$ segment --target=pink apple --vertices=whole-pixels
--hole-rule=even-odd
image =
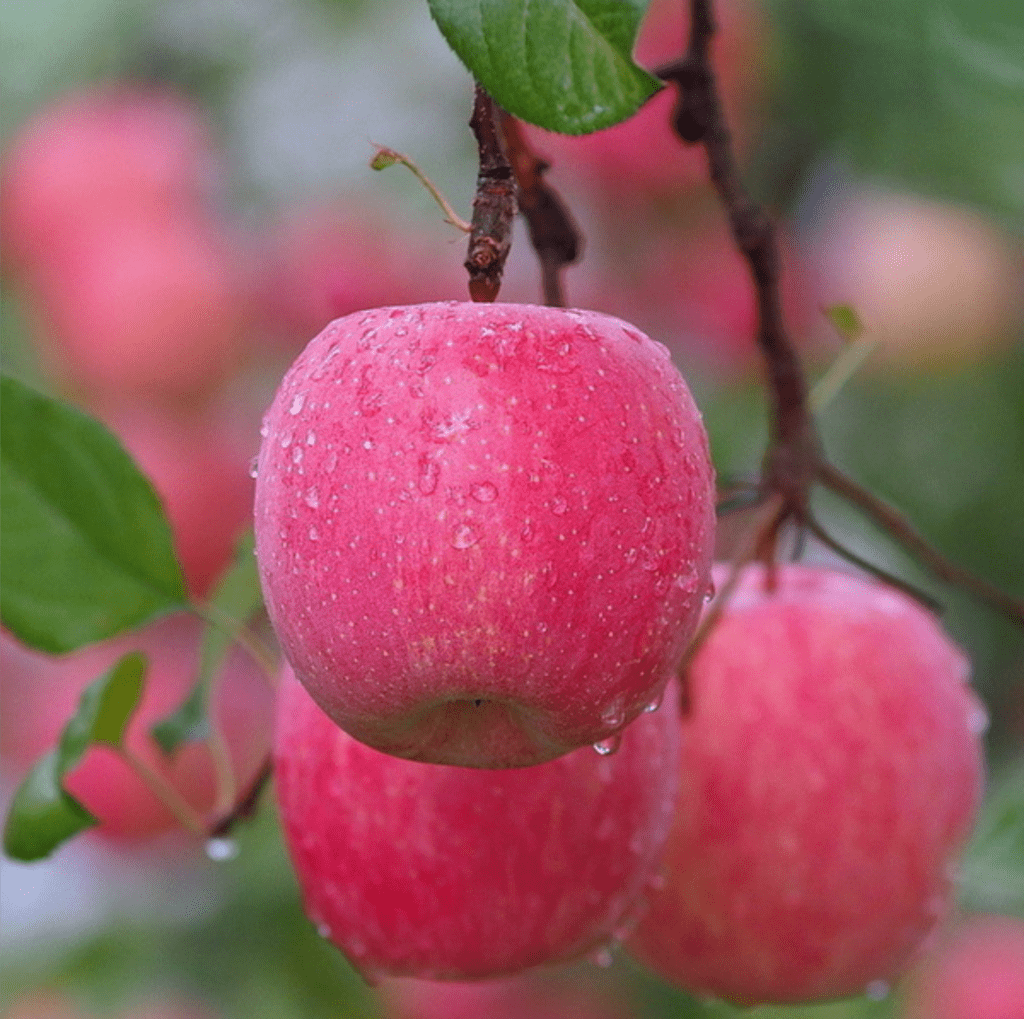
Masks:
[[[971,918],[948,931],[934,943],[909,982],[903,1012],[905,1019],[1020,1019],[1024,1014],[1024,920],[1007,916],[985,915]]]
[[[241,254],[213,221],[198,213],[183,213],[145,218],[111,218],[101,229],[81,236],[30,281],[29,291],[42,319],[41,352],[58,375],[67,374],[73,384],[100,398],[136,394],[141,397],[166,399],[195,398],[220,384],[238,365],[245,336],[250,297]]]
[[[532,129],[530,133],[537,152],[552,159],[560,180],[570,180],[579,173],[600,195],[611,203],[638,195],[650,198],[676,195],[708,182],[707,160],[701,146],[686,146],[674,135],[670,123],[676,92],[671,86],[652,97],[638,112],[624,122],[585,136],[559,135]],[[714,7],[721,27],[713,42],[712,56],[731,129],[742,141],[763,70],[760,52],[765,32],[753,4],[734,0]],[[688,40],[687,5],[676,0],[654,0],[642,25],[635,49],[635,59],[643,66],[652,69],[685,53]]]
[[[169,91],[121,83],[74,92],[40,111],[20,129],[4,155],[2,180],[4,249],[17,266],[30,269],[46,263],[83,229],[90,234],[113,218],[162,215],[170,208],[190,207],[204,198],[214,166],[210,139],[201,115],[185,101]]]
[[[633,953],[667,980],[691,991],[744,1003],[808,1001],[862,993],[872,983],[897,977],[948,905],[958,853],[969,833],[982,790],[981,705],[968,686],[968,662],[927,611],[889,587],[843,574],[798,566],[778,566],[776,588],[768,589],[764,568],[750,567],[689,671],[693,710],[684,721],[680,802],[665,857],[666,880],[629,944]]]
[[[514,767],[535,764],[612,736],[658,697],[692,633],[708,586],[714,528],[713,475],[700,414],[666,350],[623,321],[589,311],[453,302],[369,310],[335,321],[308,345],[284,378],[264,421],[255,502],[256,543],[265,600],[284,652],[317,703],[351,735],[375,748],[410,759],[478,767]]]
[[[173,532],[176,551],[193,596],[203,598],[230,562],[237,539],[251,520],[254,485],[248,469],[256,448],[240,422],[225,408],[209,407],[189,414],[173,413],[159,407],[132,404],[99,409],[98,415],[110,426],[151,481],[163,503]]]
[[[3,650],[3,713],[2,746],[4,760],[21,772],[55,746],[64,725],[73,714],[83,689],[129,651],[141,650],[149,657],[150,667],[143,699],[129,728],[127,743],[149,766],[159,772],[201,814],[213,805],[214,779],[209,749],[201,742],[182,747],[172,760],[167,758],[148,734],[149,726],[179,705],[196,677],[202,625],[195,619],[177,616],[163,620],[126,637],[98,644],[58,659],[26,650],[5,635],[0,640]],[[100,820],[100,834],[129,839],[154,836],[177,826],[173,816],[114,751],[104,746],[94,746],[67,779],[67,788]],[[253,778],[269,750],[272,695],[265,678],[248,658],[236,651],[218,683],[215,710],[242,787]]]
[[[934,200],[876,189],[854,192],[828,213],[818,228],[818,260],[821,266],[821,304],[844,302],[855,306],[870,336],[880,343],[877,360],[890,371],[893,365],[957,368],[1018,337],[1024,317],[1024,261],[1020,248],[995,223],[970,210]]]
[[[445,982],[411,979],[388,980],[381,988],[384,1003],[383,1016],[387,1019],[626,1019],[631,1013],[607,994],[599,995],[595,990],[541,979],[532,972],[509,978],[469,982]]]
[[[605,945],[628,925],[657,867],[672,812],[677,781],[679,724],[669,709],[644,715],[625,730],[617,753],[604,757],[588,747],[535,767],[492,771],[412,762],[378,752],[349,737],[320,710],[288,668],[279,689],[274,741],[275,781],[284,832],[310,919],[370,979],[385,975],[464,980],[515,973],[532,966],[574,958]]]

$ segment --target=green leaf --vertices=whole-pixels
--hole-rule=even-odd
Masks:
[[[212,680],[221,666],[232,642],[231,635],[221,626],[211,624],[206,628],[201,653],[200,668],[196,683],[183,702],[176,710],[152,726],[151,733],[164,752],[169,754],[185,743],[205,739],[209,733],[207,716],[208,694]],[[209,602],[210,614],[242,627],[262,606],[262,595],[254,551],[254,537],[251,528],[237,542],[232,563],[223,574]]]
[[[39,394],[8,376],[0,379],[0,498],[3,504],[0,532],[2,622],[25,644],[50,653],[63,653],[133,628],[188,603],[166,516],[153,487],[106,427],[76,409]]]
[[[77,711],[64,727],[57,748],[44,756],[32,769],[15,794],[4,826],[4,849],[8,856],[24,862],[45,858],[63,842],[98,822],[63,786],[64,777],[80,762],[90,745],[97,743],[119,746],[142,692],[147,664],[144,654],[133,652],[123,657],[106,673],[87,687],[80,698]]]
[[[565,134],[585,134],[618,123],[636,112],[640,105],[661,87],[661,82],[633,62],[631,54],[639,25],[647,5],[646,0],[429,0],[430,11],[446,40],[476,79],[506,111],[526,121]]]

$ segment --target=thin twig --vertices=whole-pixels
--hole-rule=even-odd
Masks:
[[[518,206],[526,221],[530,239],[541,266],[544,301],[547,306],[565,307],[567,303],[562,282],[562,269],[578,260],[582,250],[582,239],[579,229],[560,195],[546,181],[544,175],[550,165],[532,151],[517,120],[502,110],[499,114],[508,157],[516,180]]]
[[[234,806],[230,811],[220,817],[211,827],[208,833],[209,837],[220,837],[229,835],[238,821],[250,818],[254,813],[259,803],[260,798],[272,775],[273,767],[272,759],[268,754],[245,794]]]
[[[129,747],[123,744],[113,748],[123,761],[174,816],[182,826],[192,834],[202,837],[205,833],[202,820],[193,808],[181,795],[160,773],[153,769]]]
[[[373,170],[382,170],[397,163],[409,169],[424,186],[445,214],[445,221],[465,233],[470,233],[471,225],[460,217],[440,190],[411,158],[386,146],[375,143],[376,152],[369,165]]]
[[[469,275],[469,291],[471,299],[478,302],[491,302],[497,299],[505,263],[511,246],[512,225],[515,214],[515,186],[512,170],[504,152],[496,105],[486,91],[478,83],[475,90],[473,112],[469,123],[477,140],[479,155],[479,168],[469,244],[465,265]]]

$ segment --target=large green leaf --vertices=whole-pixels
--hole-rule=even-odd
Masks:
[[[632,115],[662,84],[633,62],[631,54],[639,24],[647,5],[646,0],[429,0],[430,12],[452,48],[474,76],[501,106],[521,119],[561,133],[584,134],[612,125]]]
[[[108,672],[88,686],[81,696],[76,714],[65,725],[57,748],[44,756],[33,768],[16,792],[9,811],[4,830],[4,851],[13,858],[28,861],[45,858],[64,841],[95,824],[97,820],[63,788],[64,777],[79,763],[90,745],[96,742],[118,747],[141,695],[147,665],[145,655],[135,652],[125,656]]]
[[[3,624],[27,645],[52,653],[62,653],[135,627],[159,615],[187,605],[187,596],[164,511],[152,486],[108,430],[82,412],[37,393],[10,377],[0,379],[0,498],[4,507],[0,523],[0,608]]]
[[[1024,224],[1024,27],[1019,0],[900,0],[774,0],[785,55],[785,114],[818,144],[829,145],[846,156],[859,171],[977,204]]]

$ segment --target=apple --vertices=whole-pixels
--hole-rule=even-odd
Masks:
[[[670,709],[642,715],[623,732],[617,753],[604,756],[587,747],[535,767],[492,771],[409,761],[378,752],[347,735],[324,714],[287,667],[279,687],[274,737],[275,784],[285,838],[310,920],[371,980],[385,975],[466,981],[515,973],[532,966],[571,959],[602,947],[628,926],[657,867],[671,818],[678,775],[679,726]]]
[[[847,302],[857,308],[869,335],[880,343],[877,361],[889,371],[895,365],[924,368],[960,367],[1015,339],[1024,320],[1024,278],[1021,251],[994,223],[965,208],[913,195],[890,192],[878,188],[853,191],[825,213],[817,231],[818,260],[821,267],[821,303]]]
[[[256,548],[265,601],[285,655],[318,704],[347,732],[376,749],[414,760],[484,768],[529,766],[611,737],[659,696],[693,632],[708,587],[714,528],[713,472],[700,414],[666,350],[626,323],[594,312],[520,305],[447,303],[373,309],[337,320],[312,340],[287,373],[264,420],[255,497]]]
[[[968,685],[968,663],[930,614],[906,596],[879,583],[829,570],[780,564],[773,588],[763,566],[748,567],[688,672],[692,709],[682,723],[681,794],[665,857],[665,885],[650,896],[650,906],[627,947],[661,977],[690,991],[743,1003],[790,1003],[853,995],[897,978],[948,905],[959,852],[972,826],[983,786],[982,707]]]
[[[578,174],[593,187],[597,195],[611,204],[632,197],[661,198],[673,196],[708,182],[707,158],[700,146],[684,145],[674,134],[670,121],[676,95],[675,87],[667,87],[647,101],[636,114],[621,123],[584,136],[557,135],[534,128],[528,131],[538,152],[549,157],[563,176]],[[761,50],[765,31],[753,4],[736,0],[715,5],[720,30],[713,42],[712,59],[732,132],[742,142],[750,131],[748,123],[763,72]],[[653,0],[640,29],[634,55],[639,64],[652,69],[684,54],[688,40],[688,6],[676,0]]]
[[[30,269],[46,263],[82,230],[91,234],[113,218],[148,217],[175,208],[189,207],[204,199],[215,168],[209,133],[200,113],[185,100],[169,90],[126,83],[114,83],[76,91],[44,107],[20,128],[4,154],[2,176],[4,248],[16,265]]]
[[[1024,1014],[1024,920],[1010,916],[983,915],[973,917],[954,926],[934,943],[909,982],[903,1004],[904,1019],[1020,1019]]]
[[[174,538],[176,552],[193,597],[204,598],[232,559],[238,536],[251,521],[254,485],[248,469],[255,451],[242,422],[235,419],[230,408],[210,406],[186,414],[169,412],[166,408],[136,403],[95,408],[97,414],[115,433],[154,486],[163,503]]]
[[[200,814],[212,809],[214,797],[214,772],[206,743],[187,744],[169,759],[149,735],[149,726],[177,707],[193,684],[198,666],[203,625],[192,617],[172,616],[125,637],[94,645],[57,659],[28,650],[5,634],[0,637],[3,659],[3,710],[0,744],[4,761],[20,773],[55,746],[63,727],[74,712],[83,689],[129,651],[142,650],[148,657],[150,665],[143,697],[128,730],[127,743],[150,767],[161,774]],[[178,826],[175,818],[113,749],[99,745],[91,747],[77,768],[67,776],[67,788],[99,821],[98,833],[118,839],[150,838]],[[265,678],[248,657],[235,651],[217,683],[214,711],[230,750],[236,776],[242,787],[252,780],[269,751],[273,694]]]
[[[608,994],[598,994],[593,990],[540,979],[532,972],[509,978],[469,982],[443,982],[405,978],[386,981],[381,988],[384,1019],[625,1019],[630,1013]]]

